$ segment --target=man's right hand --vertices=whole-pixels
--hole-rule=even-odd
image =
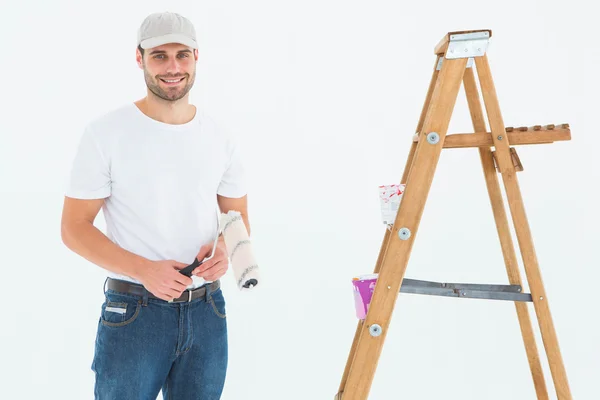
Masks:
[[[162,260],[158,261],[151,261],[143,266],[140,270],[137,278],[144,286],[150,292],[161,299],[168,301],[180,297],[184,290],[193,282],[191,278],[180,273],[179,270],[187,266],[186,264],[172,260]]]

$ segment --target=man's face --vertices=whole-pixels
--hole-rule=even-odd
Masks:
[[[146,49],[143,60],[138,50],[137,57],[138,65],[143,69],[147,88],[158,97],[168,101],[176,101],[186,96],[194,84],[196,71],[197,51],[184,45],[173,43]]]

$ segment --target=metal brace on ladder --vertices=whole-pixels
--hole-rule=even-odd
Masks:
[[[498,300],[517,301],[532,302],[532,295],[528,293],[521,293],[523,288],[519,285],[476,284],[454,283],[442,283],[411,279],[405,278],[402,283],[400,292],[406,293],[452,297],[485,299]]]

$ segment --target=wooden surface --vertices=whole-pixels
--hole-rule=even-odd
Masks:
[[[353,341],[342,378],[336,400],[341,400],[345,389],[349,372],[352,367],[364,322],[359,319]],[[437,63],[438,57],[433,67],[433,71],[428,89],[422,109],[421,115],[416,128],[416,132],[420,132],[422,128],[436,83],[438,78],[439,72],[437,69]],[[390,229],[386,229],[384,235],[373,273],[379,273],[382,263],[387,251],[391,233]],[[411,145],[400,184],[405,184],[407,180],[418,144],[413,142]]]
[[[552,143],[556,141],[567,141],[571,140],[571,133],[570,128],[556,128],[551,130],[544,128],[536,131],[532,126],[525,131],[518,130],[505,132],[504,136],[506,137],[510,145],[522,145],[545,144]],[[474,133],[459,133],[446,135],[443,148],[460,148],[483,147],[490,147],[495,145],[491,132],[477,131]]]
[[[342,398],[346,400],[367,400],[397,299],[424,208],[441,152],[444,138],[446,134],[468,59],[445,60],[439,74],[423,125],[423,134],[434,131],[440,135],[440,142],[436,145],[431,145],[425,139],[418,142],[402,201],[402,206],[399,208],[381,264],[378,280],[365,321],[358,334],[358,342],[352,364],[348,374]],[[400,240],[397,233],[401,227],[409,228],[412,234],[408,240]],[[383,330],[380,336],[371,337],[368,328],[373,324],[379,324]]]
[[[549,306],[548,297],[543,282],[521,193],[509,150],[510,143],[505,138],[505,129],[487,55],[475,58],[475,63],[490,127],[498,161],[512,218],[528,281],[539,326],[546,352],[558,400],[571,400],[572,398],[564,364],[557,336]],[[502,140],[498,140],[498,136],[503,136]]]
[[[515,249],[510,230],[509,223],[502,196],[499,182],[490,147],[488,147],[478,149],[484,174],[485,182],[487,189],[503,256],[508,278],[510,284],[524,287],[520,274]],[[527,303],[516,301],[515,305],[522,338],[524,342],[525,350],[538,400],[549,400],[548,393],[541,364]],[[486,131],[486,126],[484,116],[474,74],[473,68],[469,68],[465,73],[463,81],[474,130],[479,131]]]
[[[532,239],[510,150],[511,145],[539,144],[572,139],[568,124],[512,128],[504,126],[487,56],[474,57],[491,131],[486,130],[483,110],[480,102],[473,68],[466,68],[467,59],[445,59],[440,72],[435,66],[417,129],[417,140],[412,141],[401,182],[407,185],[392,229],[386,229],[374,271],[380,274],[365,321],[359,321],[336,400],[367,400],[390,323],[434,174],[442,148],[474,147],[478,149],[508,277],[510,283],[523,286],[494,161],[496,156],[498,170],[501,174],[536,313],[558,400],[572,400],[571,394]],[[547,400],[548,395],[527,303],[515,302],[516,311],[537,398]],[[447,130],[461,84],[464,84],[475,133],[447,135]],[[482,31],[458,31],[448,33],[436,47],[436,64],[447,48],[450,35]],[[426,141],[426,134],[433,131],[440,135],[440,142],[434,146]],[[397,232],[403,227],[411,229],[411,237],[407,240],[400,240]],[[370,336],[369,327],[373,324],[381,325],[382,333],[377,337]]]

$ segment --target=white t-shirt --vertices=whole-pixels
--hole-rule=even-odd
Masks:
[[[171,259],[187,264],[192,263],[202,245],[213,242],[217,234],[217,194],[227,197],[239,198],[246,194],[243,163],[238,142],[198,109],[193,120],[185,124],[173,125],[160,122],[145,115],[133,102],[100,116],[87,125],[80,140],[65,193],[68,197],[83,199],[106,199],[103,207],[108,237],[120,247],[151,260]],[[108,271],[109,276],[138,283],[135,279]],[[192,276],[194,281],[190,288],[204,284],[204,279]]]

